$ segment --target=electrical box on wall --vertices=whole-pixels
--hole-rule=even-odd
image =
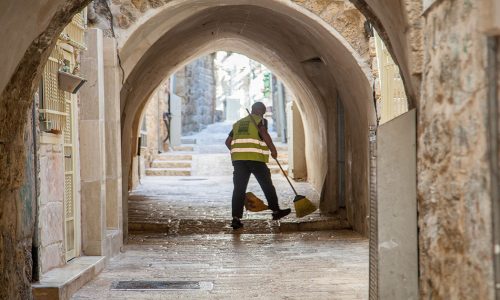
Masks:
[[[419,299],[418,254],[418,244],[416,179],[416,111],[413,109],[379,126],[376,135],[376,160],[375,165],[376,171],[375,196],[370,199],[370,299]]]
[[[500,35],[500,1],[496,0],[482,0],[477,2],[479,7],[480,12],[480,16],[479,21],[480,30],[488,35]]]

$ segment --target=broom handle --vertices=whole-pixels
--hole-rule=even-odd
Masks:
[[[277,159],[274,160],[277,162],[277,163],[283,174],[287,180],[290,185],[296,196],[298,196],[298,194],[288,177],[284,170],[283,169],[281,165]]]
[[[296,196],[298,196],[298,194],[288,177],[281,165],[277,158],[274,158],[282,172],[285,177],[290,185]],[[258,130],[258,126],[256,122],[248,109],[246,109],[247,113],[249,114],[250,118],[251,119],[253,123],[257,128]]]

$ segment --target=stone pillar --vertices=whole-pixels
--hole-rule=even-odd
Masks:
[[[300,112],[295,102],[291,102],[287,104],[287,124],[288,132],[287,130],[288,148],[288,163],[290,176],[294,179],[305,179],[307,176],[307,168],[305,154],[305,136],[303,124]]]
[[[82,53],[82,74],[88,81],[81,90],[79,128],[81,168],[81,195],[82,217],[82,250],[85,255],[104,255],[105,251],[106,223],[106,193],[105,126],[104,122],[105,110],[103,47],[103,37],[101,29],[89,29],[86,36],[88,49]]]
[[[104,78],[105,108],[105,129],[106,185],[106,226],[108,230],[113,230],[114,233],[111,246],[112,254],[116,253],[116,250],[123,244],[122,203],[122,185],[121,156],[120,92],[121,85],[120,80],[119,65],[116,47],[116,42],[114,38],[104,38],[103,43]]]
[[[181,140],[182,120],[181,121],[182,110],[181,103],[182,105],[182,100],[179,96],[175,94],[175,77],[173,76],[170,82],[171,84],[170,89],[171,93],[170,104],[171,117],[170,126],[170,144],[172,147],[177,146],[181,144]]]

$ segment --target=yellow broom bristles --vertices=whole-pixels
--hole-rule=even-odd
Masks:
[[[300,197],[299,199],[295,199],[294,201],[294,205],[296,213],[296,216],[299,218],[306,216],[312,213],[317,210],[317,208],[310,200],[305,197]]]

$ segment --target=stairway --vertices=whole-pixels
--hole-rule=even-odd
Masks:
[[[150,168],[147,168],[145,172],[147,176],[191,176],[192,158],[192,154],[188,152],[193,151],[193,147],[189,146],[177,146],[173,148],[174,151],[162,153],[157,155],[153,161]]]

